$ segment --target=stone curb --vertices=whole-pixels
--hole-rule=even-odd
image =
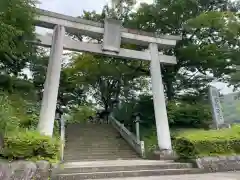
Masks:
[[[0,160],[0,179],[3,180],[33,180],[31,179],[38,180],[46,180],[50,178],[51,176],[52,170],[52,166],[49,162],[45,161],[36,161],[38,162],[26,161],[22,160],[10,162],[2,160],[1,162]]]
[[[198,168],[208,172],[221,172],[232,171],[236,171],[240,170],[240,156],[219,156],[217,157],[207,157],[199,158],[193,161],[195,162],[195,163]]]

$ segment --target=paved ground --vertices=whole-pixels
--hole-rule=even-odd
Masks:
[[[111,180],[240,180],[240,172],[229,172],[227,173],[214,173],[210,174],[192,175],[186,175],[170,176],[166,176],[148,177],[144,177],[138,178],[140,177],[132,178],[124,178],[108,179]]]

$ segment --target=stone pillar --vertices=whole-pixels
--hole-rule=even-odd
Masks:
[[[55,115],[57,100],[59,85],[60,80],[61,66],[63,50],[63,45],[65,33],[65,28],[62,26],[57,25],[54,29],[54,31],[52,41],[52,45],[49,62],[47,72],[46,80],[44,86],[44,90],[42,103],[41,108],[39,124],[38,125],[38,129],[40,133],[45,135],[52,136],[53,132]]]
[[[157,44],[153,43],[149,44],[149,48],[151,59],[151,63],[150,67],[151,75],[152,87],[154,106],[156,124],[157,134],[158,143],[160,150],[165,151],[171,151],[172,149],[170,133],[167,114],[165,99],[163,82],[162,81],[161,69],[160,64],[158,48]]]
[[[135,127],[136,125],[135,129],[136,127],[136,136],[139,141],[140,141],[140,125],[139,127],[140,123],[140,117],[138,116],[136,116]]]

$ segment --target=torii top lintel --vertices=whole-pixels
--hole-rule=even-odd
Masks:
[[[96,38],[101,37],[104,33],[104,25],[105,24],[92,21],[82,19],[53,12],[45,10],[39,9],[37,9],[37,14],[39,15],[35,17],[36,26],[48,28],[53,29],[55,25],[60,25],[65,26],[67,32],[72,33],[79,33],[82,35],[90,36]],[[125,43],[133,43],[139,45],[147,46],[151,43],[156,43],[161,48],[167,48],[175,46],[177,41],[182,39],[181,36],[163,35],[156,35],[155,33],[151,33],[137,30],[122,28],[121,29],[121,41]]]

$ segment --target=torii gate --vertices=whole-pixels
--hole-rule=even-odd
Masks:
[[[171,151],[172,148],[167,113],[161,72],[160,63],[167,64],[177,64],[175,56],[169,56],[161,54],[158,50],[158,48],[169,48],[176,45],[176,41],[181,40],[181,36],[164,36],[156,37],[155,34],[123,28],[120,21],[111,19],[106,19],[104,24],[64,15],[44,10],[38,9],[38,16],[35,18],[36,22],[36,26],[52,29],[54,30],[52,38],[49,36],[37,36],[39,40],[36,44],[42,46],[51,48],[51,50],[46,79],[44,87],[44,91],[40,115],[40,119],[38,127],[42,134],[52,136],[54,124],[54,120],[59,86],[61,67],[61,58],[63,53],[63,49],[81,52],[89,52],[111,56],[139,60],[146,60],[151,61],[150,66],[152,85],[153,96],[157,133],[158,143],[160,150],[167,150]],[[97,44],[75,41],[65,35],[65,30],[68,32],[76,32],[82,35],[90,36],[96,38],[103,36],[103,44]],[[148,50],[144,51],[139,51],[120,48],[121,42],[134,44],[148,47]]]

